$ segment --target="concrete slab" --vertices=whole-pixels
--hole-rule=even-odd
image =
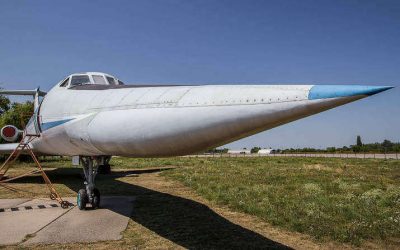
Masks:
[[[21,200],[13,202],[9,200],[0,200],[0,207],[10,207],[3,212],[0,212],[0,245],[16,244],[22,241],[28,235],[36,232],[68,211],[59,207],[57,208],[35,209],[25,209],[25,206],[35,208],[35,202],[25,200],[25,202],[21,204]],[[42,201],[42,205],[46,205],[50,202]]]
[[[16,207],[21,204],[31,200],[32,199],[1,199],[0,202],[0,209],[4,209],[9,208]]]
[[[59,205],[58,201],[54,200],[51,200],[47,198],[42,198],[40,199],[32,199],[25,203],[22,203],[18,206],[20,207],[31,206],[34,208],[40,205],[44,205],[48,206],[53,204],[57,204],[59,207]],[[76,204],[76,198],[74,197],[63,197],[63,200],[67,201],[72,205],[70,206],[75,206]]]
[[[121,232],[126,229],[133,207],[134,197],[118,196],[113,197],[102,197],[101,208],[96,210],[91,210],[81,211],[76,207],[71,207],[67,209],[62,209],[57,202],[49,199],[0,199],[0,227],[0,245],[7,245],[23,243],[24,245],[35,244],[62,243],[85,242],[92,242],[110,240],[117,240],[122,237]],[[72,197],[64,199],[76,205],[76,197]]]
[[[133,209],[133,205],[134,197],[118,196],[113,197],[102,197],[101,205],[101,209],[81,211],[76,207],[75,207],[53,222],[41,230],[32,238],[23,243],[24,245],[35,244],[68,243],[81,242],[91,242],[111,240],[117,240],[122,238],[121,232],[126,229],[129,219]]]

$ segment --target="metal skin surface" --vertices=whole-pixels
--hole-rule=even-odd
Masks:
[[[328,90],[323,87],[320,98],[321,85],[312,92],[313,85],[215,85],[125,88],[89,90],[60,87],[56,85],[44,98],[39,110],[41,137],[32,143],[36,152],[54,155],[82,155],[86,156],[111,155],[138,157],[176,156],[199,152],[214,147],[308,116],[348,103],[385,90],[390,87],[371,87],[355,91],[339,91],[335,85],[334,93],[326,94]]]

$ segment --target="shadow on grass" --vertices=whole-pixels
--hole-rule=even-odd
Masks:
[[[134,207],[131,219],[159,235],[183,247],[191,249],[214,249],[218,248],[229,249],[291,249],[286,246],[265,237],[255,232],[233,223],[213,211],[208,207],[195,201],[171,195],[121,181],[117,178],[133,175],[137,175],[165,170],[166,169],[159,169],[155,170],[138,170],[120,171],[107,175],[98,175],[96,182],[97,186],[101,191],[103,195],[124,195],[135,196]],[[50,179],[55,183],[60,183],[65,185],[76,192],[83,187],[81,173],[81,169],[75,168],[59,168],[50,171],[46,171]],[[15,183],[43,183],[41,176],[30,176],[13,181]],[[118,209],[111,208],[110,209],[118,213]]]

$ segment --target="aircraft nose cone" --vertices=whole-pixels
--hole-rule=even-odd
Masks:
[[[368,96],[376,94],[394,87],[390,86],[373,86],[351,85],[315,85],[309,90],[308,100],[319,99],[331,98],[340,97],[344,97],[362,95]]]

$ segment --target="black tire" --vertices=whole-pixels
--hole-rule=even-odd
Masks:
[[[84,210],[86,207],[86,205],[88,201],[88,197],[85,189],[81,189],[78,191],[77,198],[77,205],[80,210]]]
[[[110,174],[111,172],[111,168],[109,164],[105,164],[107,165],[99,165],[98,168],[98,173],[101,174]]]
[[[65,201],[62,201],[61,203],[61,207],[64,209],[68,208],[69,206],[69,202]]]
[[[57,196],[56,195],[55,193],[50,193],[50,198],[51,200],[55,200]]]
[[[93,193],[92,207],[95,209],[100,207],[100,191],[96,188],[94,188]]]

